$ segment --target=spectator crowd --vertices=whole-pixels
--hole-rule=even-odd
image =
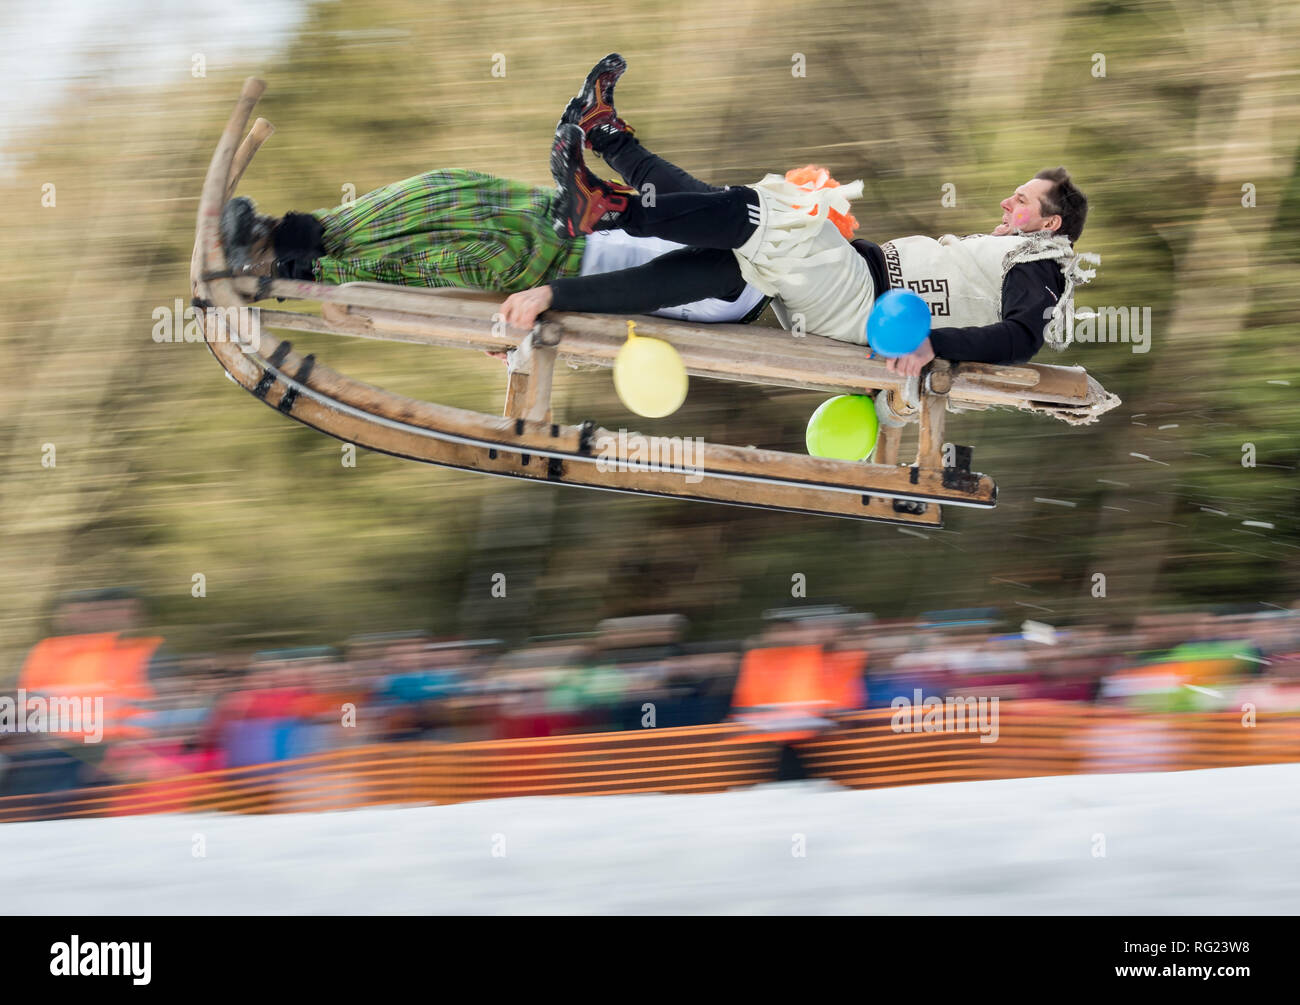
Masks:
[[[1059,630],[1030,624],[1009,632],[995,610],[936,612],[910,621],[884,621],[838,608],[809,607],[767,612],[764,630],[751,640],[687,641],[689,625],[680,614],[610,619],[581,637],[541,638],[511,648],[495,639],[441,639],[416,631],[358,636],[341,644],[246,653],[170,653],[163,640],[141,635],[141,603],[128,592],[111,590],[68,597],[60,607],[54,634],[32,650],[15,686],[0,690],[0,796],[25,795],[277,762],[351,745],[419,740],[449,743],[720,723],[736,716],[737,679],[748,651],[794,645],[852,658],[838,663],[855,677],[840,704],[887,709],[898,695],[959,695],[1118,704],[1166,713],[1234,708],[1248,700],[1263,712],[1300,712],[1300,610],[1196,611],[1145,615],[1123,627],[1093,624]],[[14,722],[34,694],[104,697],[104,736],[92,744],[81,735],[19,730]]]

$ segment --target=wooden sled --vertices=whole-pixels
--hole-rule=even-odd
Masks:
[[[204,308],[206,344],[231,378],[271,407],[315,429],[372,450],[469,471],[628,493],[927,527],[942,527],[942,505],[993,508],[998,494],[992,478],[971,470],[971,449],[945,445],[945,413],[1007,406],[1077,423],[1091,422],[1118,403],[1080,368],[1035,364],[1004,366],[936,361],[920,379],[899,377],[856,345],[757,326],[695,325],[648,317],[637,318],[637,333],[663,339],[676,346],[691,376],[839,393],[875,392],[882,428],[874,462],[846,462],[749,447],[703,443],[684,464],[646,466],[645,442],[584,423],[572,426],[551,420],[551,391],[555,364],[611,366],[626,333],[625,319],[597,315],[548,313],[530,333],[492,323],[501,294],[365,283],[331,286],[304,282],[230,277],[219,235],[220,211],[273,126],[259,118],[241,143],[240,138],[265,85],[249,78],[210,163],[200,201],[191,279],[195,307]],[[508,373],[505,412],[501,417],[410,399],[338,374],[265,333],[266,327],[475,350],[513,350]],[[247,306],[268,298],[321,304],[321,315]],[[918,448],[912,464],[898,464],[902,430],[916,425]]]

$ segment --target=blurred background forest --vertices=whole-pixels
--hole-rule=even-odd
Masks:
[[[4,241],[0,243],[0,680],[13,679],[23,652],[47,631],[55,598],[72,590],[128,585],[147,601],[150,625],[180,650],[285,646],[416,626],[447,635],[531,636],[586,631],[602,617],[680,611],[700,638],[749,633],[766,608],[791,604],[792,576],[806,576],[808,604],[835,602],[894,618],[940,608],[995,607],[1047,623],[1117,623],[1144,611],[1216,603],[1290,606],[1300,594],[1300,361],[1300,9],[1290,2],[905,2],[800,4],[783,0],[529,4],[369,0],[365,3],[225,4],[210,18],[144,50],[136,36],[170,16],[134,3],[60,61],[65,78],[57,89],[14,60],[41,109],[3,134]],[[1092,204],[1080,249],[1101,254],[1101,269],[1078,303],[1151,308],[1150,352],[1122,344],[1077,345],[1041,360],[1084,365],[1125,403],[1091,428],[990,411],[952,418],[949,439],[975,446],[975,467],[997,478],[1001,502],[991,514],[949,509],[945,530],[931,532],[506,482],[359,452],[355,468],[342,465],[339,444],[262,408],[226,379],[202,345],[155,343],[153,311],[189,299],[187,276],[201,178],[244,76],[256,73],[270,85],[258,111],[278,127],[240,187],[266,211],[313,210],[432,167],[466,167],[549,185],[546,157],[555,120],[591,64],[611,50],[629,58],[617,105],[647,145],[709,181],[740,183],[813,161],[867,185],[856,212],[867,238],[986,231],[998,222],[998,202],[1041,167],[1068,165]],[[604,371],[559,376],[556,414],[567,420],[797,450],[818,395],[696,381],[681,413],[654,423],[627,414]],[[441,350],[294,336],[336,370],[423,399],[493,411],[504,402],[504,368],[496,361]],[[148,81],[107,79],[108,51],[151,66]],[[270,46],[264,16],[289,14]],[[490,595],[495,572],[506,574],[507,597]],[[11,49],[20,25],[0,22]]]

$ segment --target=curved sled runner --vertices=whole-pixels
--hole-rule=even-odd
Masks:
[[[707,443],[648,471],[643,441],[585,424],[567,425],[552,421],[550,398],[555,363],[611,367],[624,338],[625,320],[600,315],[551,313],[529,333],[494,325],[500,294],[365,283],[333,285],[231,277],[219,236],[220,212],[273,126],[259,118],[241,144],[240,137],[266,85],[250,77],[212,157],[200,200],[191,279],[194,307],[204,309],[206,344],[231,378],[273,408],[317,430],[372,450],[464,470],[613,491],[909,525],[941,527],[941,505],[993,508],[997,490],[992,478],[970,470],[971,448],[951,446],[945,458],[945,413],[1005,406],[1052,416],[1072,424],[1089,423],[1119,403],[1081,368],[1034,364],[1007,366],[936,361],[920,380],[899,377],[856,345],[756,326],[693,325],[648,317],[637,318],[638,332],[673,343],[692,376],[841,393],[880,392],[875,396],[882,427],[874,463],[836,461],[785,452]],[[265,327],[487,351],[512,350],[503,417],[409,399],[341,375],[263,334]],[[269,298],[320,303],[321,315],[248,306]],[[917,457],[910,465],[898,465],[902,429],[911,423],[918,427]]]

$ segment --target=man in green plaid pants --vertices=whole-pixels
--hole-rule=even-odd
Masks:
[[[415,286],[472,288],[512,294],[556,279],[614,271],[644,263],[680,246],[657,238],[637,238],[614,231],[576,238],[558,237],[552,225],[554,192],[467,169],[433,170],[375,190],[336,208],[270,218],[257,214],[252,200],[242,197],[231,200],[222,213],[221,230],[230,268],[238,274],[304,279],[329,284],[366,281]],[[695,321],[743,321],[758,315],[765,301],[758,289],[748,287],[733,300],[707,300],[656,311],[660,315]]]

